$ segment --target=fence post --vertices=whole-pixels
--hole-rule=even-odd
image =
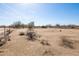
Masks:
[[[8,41],[10,41],[10,36],[9,38],[10,30],[10,25],[9,28],[9,32],[8,37]]]
[[[5,25],[4,28],[4,38],[6,41],[5,30]]]

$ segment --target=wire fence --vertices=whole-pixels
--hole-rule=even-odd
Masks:
[[[4,26],[3,30],[0,34],[0,46],[4,45],[8,40],[10,40],[9,34],[11,33],[10,28],[10,26],[8,29]]]

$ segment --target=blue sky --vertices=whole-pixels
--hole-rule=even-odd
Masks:
[[[12,22],[21,21],[21,22],[26,24],[29,23],[30,21],[34,21],[36,25],[40,25],[53,24],[51,25],[60,24],[76,24],[77,25],[78,24],[79,26],[79,4],[75,3],[70,4],[72,3],[62,3],[64,4],[60,3],[60,4],[55,3],[51,3],[47,4],[49,3],[45,4],[47,3],[39,4],[41,3],[35,4],[30,4],[32,3],[28,4],[30,3],[27,4],[23,3],[25,4],[21,3],[22,4],[18,3],[17,4],[11,3],[0,3],[0,25],[8,25],[14,23]]]

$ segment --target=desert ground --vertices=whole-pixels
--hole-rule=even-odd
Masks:
[[[34,30],[37,34],[39,37],[35,40],[34,41],[28,40],[26,35],[20,36],[19,33],[22,32],[26,33],[27,32],[27,28],[23,28],[25,29],[13,29],[12,28],[13,32],[9,34],[11,35],[9,35],[11,40],[9,41],[7,41],[7,43],[0,47],[0,56],[79,56],[79,29],[65,29],[51,28],[45,28],[47,29],[41,28],[35,28]],[[0,31],[0,33],[4,30],[1,28]]]

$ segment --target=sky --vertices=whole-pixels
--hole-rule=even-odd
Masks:
[[[34,3],[36,4],[30,3],[0,3],[0,25],[9,25],[13,23],[13,22],[20,21],[25,24],[30,23],[28,22],[34,21],[35,23],[35,25],[44,25],[49,24],[53,25],[58,24],[64,25],[69,24],[74,24],[79,25],[79,4],[77,3],[36,3],[38,4]]]

